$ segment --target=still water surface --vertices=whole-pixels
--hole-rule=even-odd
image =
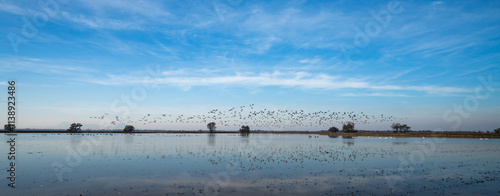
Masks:
[[[500,195],[500,140],[428,138],[394,138],[364,137],[348,138],[298,134],[253,134],[246,136],[235,134],[137,134],[18,134],[14,136],[1,135],[0,190],[3,195],[197,195],[292,195],[336,195],[340,194],[371,195],[415,194]],[[9,141],[12,136],[16,138],[15,154],[16,188],[8,187],[10,163],[7,156],[10,151]]]

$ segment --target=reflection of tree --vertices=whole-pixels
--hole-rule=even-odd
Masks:
[[[209,135],[208,133],[208,142],[209,146],[214,146],[215,144],[215,134],[210,133]]]
[[[249,138],[247,137],[249,137],[249,133],[247,132],[243,132],[239,134],[243,137]]]
[[[249,136],[249,133],[242,133],[240,134],[241,136],[241,140],[242,144],[246,145],[245,146],[249,144],[249,138],[248,140]]]
[[[336,135],[328,135],[329,138],[338,138],[340,136]]]
[[[346,145],[350,146],[354,145],[354,137],[352,136],[342,136],[343,142],[343,144],[348,144]]]
[[[125,145],[127,149],[133,149],[130,147],[133,147],[134,137],[134,135],[132,134],[124,134],[124,143],[127,145]]]
[[[70,143],[73,148],[77,148],[75,147],[80,144],[82,140],[82,136],[79,134],[70,134]]]
[[[409,142],[393,142],[393,145],[405,145],[409,144]]]

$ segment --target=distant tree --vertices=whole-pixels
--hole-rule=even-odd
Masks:
[[[243,126],[240,128],[240,132],[243,133],[249,133],[250,131],[250,130],[249,126]]]
[[[211,122],[207,124],[207,128],[209,129],[210,133],[216,132],[215,131],[216,127],[216,123],[215,122]]]
[[[336,127],[334,126],[332,127],[331,127],[327,130],[330,132],[337,132],[340,130]]]
[[[405,124],[403,124],[402,126],[401,124],[400,131],[404,133],[409,132],[411,127],[410,127]]]
[[[500,134],[500,128],[498,128],[493,131],[497,134]]]
[[[131,125],[126,125],[123,130],[125,132],[131,132],[135,130],[135,127]]]
[[[343,130],[341,131],[346,132],[355,132],[354,127],[354,123],[352,122],[348,122],[344,124],[343,125]]]
[[[10,124],[6,124],[5,123],[4,128],[5,131],[14,132],[16,127],[14,126],[16,125]]]
[[[394,133],[395,133],[399,132],[401,125],[400,123],[393,123],[391,127],[392,128]]]
[[[409,125],[397,123],[393,123],[391,127],[392,128],[394,133],[396,133],[400,132],[405,133],[410,131],[411,127],[407,126]]]
[[[80,123],[72,123],[68,129],[67,130],[67,131],[72,132],[74,132],[81,131],[81,127],[84,126]]]

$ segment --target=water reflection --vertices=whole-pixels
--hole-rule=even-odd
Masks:
[[[500,140],[442,139],[435,139],[435,151],[419,153],[425,158],[425,163],[417,164],[411,161],[419,161],[418,153],[422,146],[420,140],[404,138],[392,140],[346,137],[336,140],[330,138],[296,134],[254,134],[250,137],[236,134],[134,134],[104,134],[98,140],[96,135],[62,135],[18,134],[18,145],[23,147],[16,158],[18,173],[18,189],[2,189],[2,195],[196,195],[287,195],[294,193],[301,195],[329,195],[334,194],[353,195],[393,195],[414,194],[429,195],[442,193],[468,195],[474,193],[484,195],[497,195],[500,176],[498,170],[500,157],[494,156],[500,149]],[[64,180],[59,181],[53,165],[55,161],[69,170],[61,170]],[[4,140],[0,145],[0,154],[8,154],[8,144]],[[77,145],[72,152],[67,152],[67,145]],[[7,167],[5,157],[0,157],[2,167]],[[0,186],[6,186],[6,178],[0,178]],[[405,180],[398,181],[391,177],[401,177]],[[402,165],[401,158],[408,162]],[[409,163],[412,169],[406,169]],[[215,136],[219,143],[215,144]],[[86,154],[87,149],[93,150]]]
[[[240,136],[244,138],[248,138],[250,134],[247,132],[242,132],[241,131]]]
[[[240,142],[241,141],[244,146],[245,144],[245,146],[249,144],[249,138],[250,134],[248,133],[240,133],[241,138]]]
[[[70,144],[72,148],[76,148],[76,146],[77,146],[81,143],[82,139],[82,135],[77,133],[71,133],[70,136]]]
[[[348,147],[349,145],[349,147],[354,145],[354,137],[352,136],[342,136],[343,144],[347,144]]]
[[[215,138],[216,134],[214,133],[209,133],[208,136],[208,145],[211,146],[215,146]]]
[[[128,146],[132,145],[134,142],[134,136],[133,134],[135,133],[122,133],[124,134],[123,139],[124,137],[124,143]]]

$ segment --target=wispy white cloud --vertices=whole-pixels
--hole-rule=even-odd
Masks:
[[[19,15],[23,15],[28,13],[27,10],[12,4],[5,2],[0,2],[0,11],[7,12],[11,14]]]
[[[72,22],[77,23],[90,28],[99,29],[123,30],[141,30],[141,27],[136,23],[132,21],[122,20],[111,19],[109,18],[91,17],[80,14],[73,14],[66,12],[62,12],[62,16]]]
[[[92,9],[97,15],[105,15],[107,11],[108,13],[112,11],[120,10],[121,13],[125,13],[127,15],[131,15],[129,14],[144,16],[150,18],[156,18],[167,17],[171,15],[170,13],[163,8],[162,4],[157,3],[150,1],[134,1],[112,0],[103,1],[97,0],[79,0],[82,5]]]
[[[281,39],[273,36],[265,38],[258,38],[244,41],[246,42],[244,43],[250,46],[249,50],[247,50],[248,53],[252,53],[263,54],[271,49],[273,46],[281,41]]]
[[[92,1],[86,1],[72,2],[75,4],[82,4],[78,7],[83,8],[77,12],[71,9],[62,10],[61,15],[61,19],[64,19],[76,25],[76,27],[85,27],[100,30],[143,30],[150,29],[150,24],[157,22],[166,22],[166,19],[172,15],[163,9],[161,4],[154,3],[150,1],[141,1],[140,3],[136,1],[117,1],[113,0],[107,1]]]
[[[79,73],[81,74],[85,73],[96,72],[95,69],[83,66],[76,65],[72,65],[64,64],[67,60],[60,59],[54,60],[35,58],[11,57],[7,57],[5,58],[0,58],[4,63],[0,65],[0,69],[8,70],[8,72],[28,72],[49,74],[70,75],[75,73]],[[77,61],[70,61],[74,63]]]
[[[300,63],[307,64],[316,64],[320,62],[321,62],[321,58],[306,58],[308,59],[303,59],[299,60]]]
[[[356,97],[411,97],[411,96],[404,94],[386,93],[348,93],[344,94],[341,94],[341,96]]]
[[[338,89],[360,89],[384,91],[413,91],[433,94],[446,93],[461,93],[470,92],[469,89],[454,87],[428,86],[406,85],[407,86],[397,85],[391,85],[372,83],[362,80],[351,79],[342,77],[319,73],[297,72],[282,72],[278,71],[272,72],[266,72],[254,74],[250,73],[243,74],[239,73],[220,75],[204,76],[198,75],[193,72],[187,72],[184,70],[164,71],[164,76],[151,80],[144,80],[144,78],[139,78],[131,76],[109,75],[105,80],[88,80],[103,85],[136,85],[154,83],[164,85],[176,86],[186,90],[194,86],[216,86],[239,87],[267,87],[271,86],[276,87],[290,88],[313,89],[335,90]],[[382,96],[382,93],[374,93],[368,95],[375,96]],[[403,96],[403,95],[393,94],[393,95]],[[174,75],[178,73],[182,75]]]
[[[489,65],[491,66],[480,67],[476,69],[463,72],[463,73],[456,75],[459,76],[464,76],[472,74],[476,74],[482,72],[483,72],[492,68],[496,67],[498,66]]]
[[[434,7],[435,6],[440,5],[445,3],[442,1],[434,1],[431,3]]]
[[[393,75],[386,76],[382,77],[384,78],[383,82],[392,81],[390,80],[395,80],[402,77],[402,76],[407,75],[412,72],[413,72],[422,68],[424,66],[419,66],[421,67],[417,67],[413,68],[398,72],[397,73]]]

